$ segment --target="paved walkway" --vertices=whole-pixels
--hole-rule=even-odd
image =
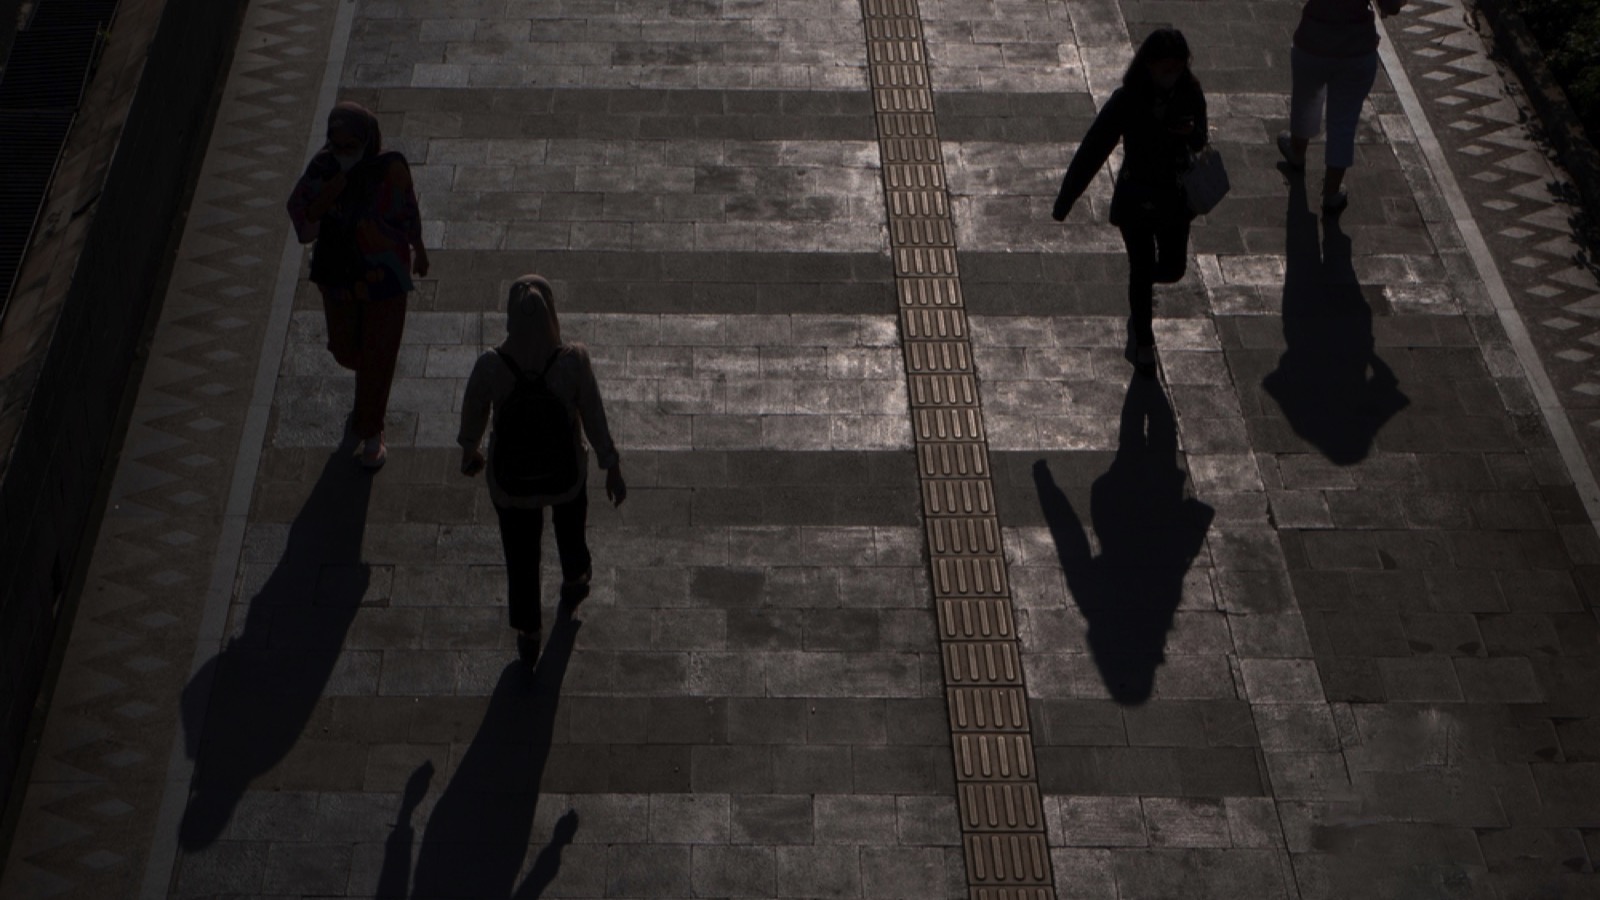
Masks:
[[[1385,69],[1363,121],[1349,212],[1328,224],[1275,166],[1295,3],[952,0],[565,0],[255,0],[239,46],[0,893],[4,897],[394,896],[1016,898],[1596,898],[1600,826],[1600,546],[1593,520],[1600,290],[1572,261],[1554,180],[1456,0],[1423,0],[1387,26]],[[494,517],[481,483],[455,474],[454,413],[472,358],[502,333],[504,284],[530,269],[554,280],[566,335],[590,344],[633,492],[620,512],[593,501],[594,595],[550,631],[545,661],[531,681],[513,665]],[[320,315],[281,205],[335,96],[368,103],[415,167],[434,271],[414,297],[392,405],[389,466],[369,478],[333,449],[351,385],[323,351]],[[1167,23],[1188,33],[1236,188],[1195,230],[1191,275],[1160,294],[1161,383],[1137,381],[1123,357],[1124,274],[1104,176],[1064,226],[1047,218],[1060,170],[1144,32]]]

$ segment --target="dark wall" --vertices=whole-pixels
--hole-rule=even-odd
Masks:
[[[0,0],[0,61],[4,61],[14,40],[22,10],[23,0]]]
[[[67,590],[92,548],[110,469],[106,463],[118,450],[147,333],[156,316],[177,241],[177,230],[193,188],[248,0],[166,0],[136,94],[90,226],[22,428],[0,487],[0,792],[0,807],[12,812],[20,798],[19,764],[29,759],[30,726],[55,648],[69,627]]]

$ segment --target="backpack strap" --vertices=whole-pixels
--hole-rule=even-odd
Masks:
[[[496,353],[518,381],[535,381],[543,379],[560,355],[564,347],[558,346],[552,353],[541,370],[535,378],[530,379],[509,354],[502,350],[496,349]]]
[[[527,377],[510,355],[502,350],[496,349],[496,353],[518,382],[527,381]]]
[[[539,374],[538,378],[543,379],[560,355],[564,348],[558,345],[547,360],[545,365]]]

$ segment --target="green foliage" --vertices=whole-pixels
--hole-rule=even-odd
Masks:
[[[1553,75],[1561,84],[1592,142],[1600,146],[1600,0],[1515,0],[1515,4],[1544,52]]]

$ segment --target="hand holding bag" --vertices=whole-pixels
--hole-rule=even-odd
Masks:
[[[1229,191],[1230,184],[1221,156],[1209,141],[1201,149],[1190,155],[1190,165],[1180,178],[1190,210],[1197,215],[1202,215],[1212,210]]]

